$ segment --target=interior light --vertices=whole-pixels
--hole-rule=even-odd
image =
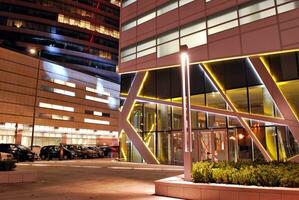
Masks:
[[[30,47],[29,52],[31,55],[36,55],[37,51],[35,48],[31,48]]]

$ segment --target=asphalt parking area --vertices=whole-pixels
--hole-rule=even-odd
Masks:
[[[17,171],[32,171],[37,173],[39,180],[35,183],[0,184],[0,200],[25,200],[29,199],[50,200],[82,200],[97,199],[101,200],[124,199],[171,199],[169,198],[154,196],[154,186],[153,181],[167,177],[178,175],[183,173],[183,168],[179,166],[153,165],[120,162],[104,159],[96,159],[92,160],[53,161],[39,161],[32,163],[22,163],[18,164]]]

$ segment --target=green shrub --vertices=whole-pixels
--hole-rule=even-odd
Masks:
[[[5,161],[0,161],[0,171],[9,171],[13,170],[16,166],[15,163],[17,163],[13,160],[3,160]]]
[[[201,182],[206,183],[213,182],[212,175],[212,169],[214,164],[210,162],[200,162],[195,165],[193,165],[192,174],[192,176],[194,180],[194,182]]]
[[[281,162],[260,162],[262,161],[254,162],[250,162],[246,161],[234,163],[230,162],[224,162],[222,161],[217,163],[207,162],[198,162],[193,165],[192,176],[194,182],[199,183],[210,183],[214,182],[219,183],[226,183],[246,185],[270,186],[275,187],[279,186],[282,187],[299,187],[299,163]]]

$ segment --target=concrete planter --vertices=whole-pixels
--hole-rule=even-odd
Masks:
[[[172,197],[177,198],[187,199],[206,200],[299,200],[299,188],[268,187],[251,186],[247,186],[227,184],[205,184],[189,182],[183,180],[182,176],[177,176],[155,181],[155,193],[156,195]]]
[[[33,182],[37,181],[37,174],[33,172],[27,172],[9,171],[1,171],[0,174],[0,184],[11,183],[20,183]]]

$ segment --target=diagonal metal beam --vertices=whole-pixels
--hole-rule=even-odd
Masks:
[[[238,112],[237,113],[230,110],[226,110],[215,108],[205,106],[195,105],[191,105],[191,110],[195,111],[213,113],[218,115],[222,115],[234,117],[241,117],[247,119],[272,123],[274,123],[283,126],[290,126],[288,125],[297,126],[299,129],[299,125],[297,122],[296,124],[291,121],[286,120],[282,118],[277,118],[269,116],[266,116],[248,113]],[[138,97],[137,96],[136,101],[143,102],[145,102],[157,104],[161,104],[169,106],[178,107],[182,107],[181,103],[176,102],[172,102],[164,100],[151,98],[149,97]],[[122,95],[122,98],[125,99],[127,95]]]
[[[130,124],[129,119],[132,110],[133,110],[137,95],[138,95],[143,86],[144,82],[146,79],[148,72],[143,71],[141,72],[137,72],[135,76],[130,89],[127,97],[120,113],[120,128],[125,131],[125,132],[132,142],[138,151],[145,161],[146,163],[151,164],[159,164],[159,162],[156,158],[155,156],[144,142],[140,135],[137,132],[134,127]]]
[[[263,83],[268,90],[272,98],[282,115],[285,119],[292,122],[296,124],[299,124],[296,116],[288,102],[279,88],[275,81],[272,77],[270,73],[269,65],[263,57],[251,57],[253,58],[248,58],[249,61],[252,66],[256,71],[259,76],[262,80]],[[296,140],[299,141],[299,130],[298,126],[289,124],[288,126]]]
[[[216,78],[209,69],[209,64],[205,63],[207,64],[200,64],[206,75],[210,80],[212,83],[216,88],[222,97],[232,110],[234,113],[238,113],[238,111],[237,109],[228,97],[226,96],[222,87]],[[245,119],[239,116],[236,116],[242,126],[250,136],[257,147],[263,155],[264,157],[267,161],[271,161],[272,159],[268,152],[264,147],[251,129],[247,122],[246,123]]]

